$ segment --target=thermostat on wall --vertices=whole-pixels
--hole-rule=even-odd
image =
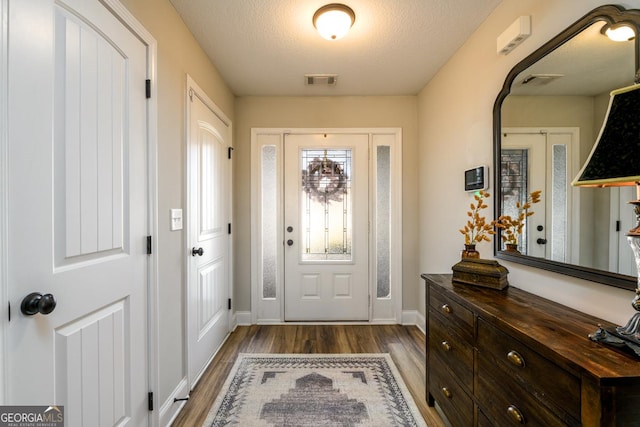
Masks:
[[[489,182],[488,177],[488,166],[479,166],[465,171],[464,183],[465,181],[465,191],[470,192],[480,190],[484,190],[488,189]]]

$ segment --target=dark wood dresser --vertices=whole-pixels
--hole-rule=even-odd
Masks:
[[[513,287],[502,291],[454,283],[449,275],[423,275],[426,285],[427,328],[426,393],[429,406],[437,402],[453,426],[502,426],[519,425],[542,426],[640,426],[640,359],[589,340],[588,335],[596,330],[598,322],[608,327],[609,323]]]

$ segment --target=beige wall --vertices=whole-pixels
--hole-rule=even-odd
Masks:
[[[580,131],[580,164],[582,165],[590,152],[594,139],[594,98],[585,96],[510,96],[505,99],[502,108],[502,127],[578,127]]]
[[[160,379],[156,400],[161,406],[185,375],[183,355],[184,334],[184,281],[184,237],[182,231],[169,231],[169,209],[174,208],[184,208],[184,122],[186,75],[191,75],[197,83],[231,120],[234,112],[234,97],[216,70],[188,30],[168,0],[121,0],[129,10],[155,38],[157,42],[158,144],[158,213],[159,233],[157,240],[159,263],[159,321],[160,339],[158,351]]]
[[[515,64],[580,17],[604,2],[593,0],[576,2],[563,0],[504,0],[465,44],[419,94],[418,104],[420,179],[420,268],[423,273],[448,272],[458,259],[463,242],[458,230],[464,222],[470,196],[462,191],[462,173],[464,169],[480,164],[492,164],[492,112],[494,102],[507,74]],[[509,280],[512,285],[617,323],[625,323],[633,311],[629,303],[634,293],[515,264],[501,261],[510,271]],[[496,54],[496,38],[521,15],[532,15],[532,35],[507,56]],[[490,258],[493,249],[488,243],[479,247],[483,257]],[[624,2],[627,7],[640,7],[640,1]]]
[[[236,262],[234,273],[236,310],[249,311],[251,307],[250,293],[251,289],[249,264],[250,248],[250,180],[251,128],[339,128],[400,127],[403,132],[403,281],[403,310],[416,310],[419,286],[417,226],[418,222],[417,201],[418,192],[417,127],[417,99],[414,95],[393,97],[241,97],[236,99],[235,122],[234,201],[235,223],[234,255]]]

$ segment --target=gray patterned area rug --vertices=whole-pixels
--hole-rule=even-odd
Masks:
[[[207,417],[204,426],[282,427],[307,426],[426,426],[426,425],[389,354],[240,354]]]

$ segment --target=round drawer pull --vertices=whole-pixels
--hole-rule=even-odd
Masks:
[[[525,366],[525,362],[523,357],[517,352],[512,350],[507,355],[507,359],[514,365],[519,367],[523,367]]]
[[[525,420],[523,415],[518,408],[513,405],[510,405],[507,409],[508,414],[512,419],[520,424],[525,424]]]
[[[452,394],[450,390],[447,387],[443,387],[441,390],[443,394],[446,398],[450,399],[452,398]]]
[[[441,308],[444,313],[447,314],[451,314],[453,311],[451,307],[447,304],[443,304]]]
[[[451,347],[450,343],[446,341],[442,341],[441,345],[444,350],[448,352],[449,351],[450,351],[452,347]]]

